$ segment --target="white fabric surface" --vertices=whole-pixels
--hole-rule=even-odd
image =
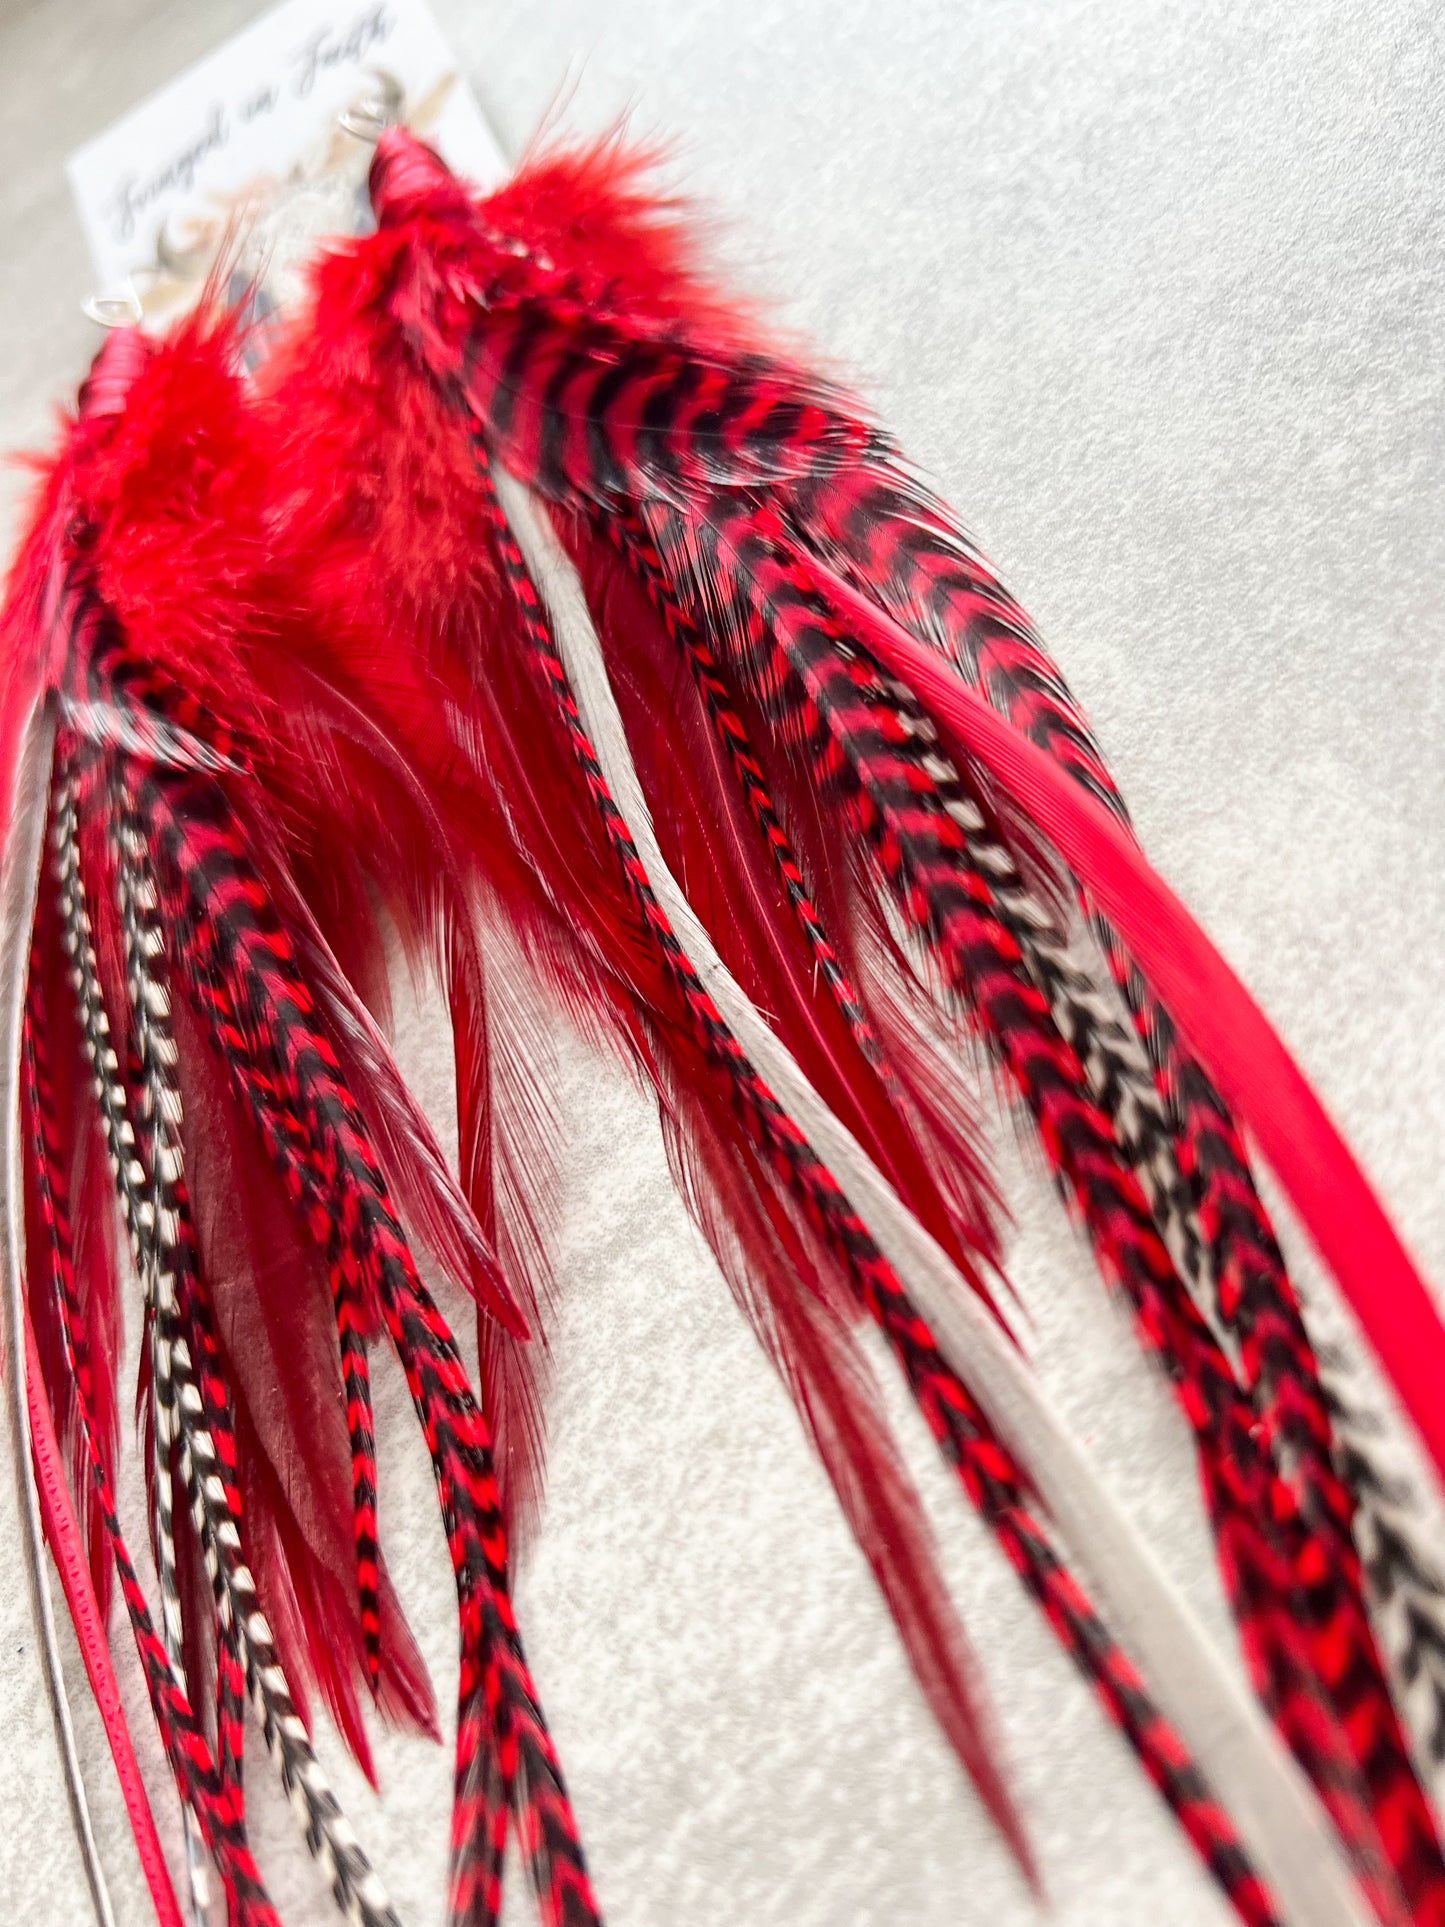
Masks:
[[[486,108],[514,146],[559,99],[568,126],[598,126],[630,107],[636,128],[677,138],[676,177],[719,210],[733,270],[870,390],[910,451],[932,471],[1052,642],[1097,725],[1152,852],[1272,1012],[1349,1134],[1428,1274],[1445,1283],[1445,1033],[1439,1021],[1445,917],[1445,618],[1444,330],[1445,40],[1429,0],[1236,5],[1168,0],[937,0],[900,11],[843,0],[743,5],[434,0]],[[789,1410],[672,1193],[649,1108],[611,1072],[569,1051],[561,1082],[569,1122],[548,1513],[519,1581],[522,1620],[614,1927],[856,1927],[1034,1920],[1037,1913],[920,1705],[881,1608]],[[7,109],[0,127],[0,447],[33,446],[82,371],[96,337],[77,309],[88,269],[60,166],[70,148],[260,10],[247,4],[57,0],[0,15]],[[1060,1927],[1225,1921],[1226,1910],[894,1397],[999,1714]],[[1039,1369],[1192,1603],[1231,1651],[1182,1427],[1049,1196],[1032,1154],[1002,1159],[1017,1223],[1010,1270],[1033,1316]],[[87,1919],[19,1572],[9,1466],[0,1484],[0,1912],[45,1927]],[[323,1727],[320,1746],[407,1922],[440,1920],[450,1779],[447,1751],[383,1738],[377,1804]],[[427,1468],[398,1371],[379,1369],[384,1535],[446,1709],[455,1679],[449,1575]],[[332,1917],[257,1743],[248,1775],[259,1855],[288,1923]],[[103,1851],[125,1927],[148,1916],[107,1759],[75,1665],[76,1707]],[[427,1012],[405,1023],[403,1055],[428,1106],[447,1116],[447,1045]],[[141,1734],[148,1724],[118,1614],[113,1639]],[[533,1918],[517,1882],[510,1918]]]

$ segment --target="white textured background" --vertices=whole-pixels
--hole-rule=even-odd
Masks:
[[[1096,723],[1152,851],[1273,1013],[1357,1147],[1427,1271],[1445,1282],[1445,967],[1445,440],[1445,270],[1445,33],[1435,1],[919,0],[913,5],[434,0],[485,107],[513,146],[560,100],[568,125],[595,126],[630,108],[639,130],[677,136],[679,176],[724,214],[735,269],[859,379],[969,521],[1060,655]],[[610,1073],[572,1057],[564,1093],[572,1118],[548,1514],[519,1584],[524,1624],[614,1927],[916,1927],[1033,1921],[1036,1913],[921,1709],[865,1574],[791,1416],[670,1191],[653,1118]],[[243,2],[8,0],[0,12],[0,446],[33,445],[95,345],[77,306],[89,277],[61,166],[69,150],[260,10]],[[992,1688],[1060,1927],[1207,1926],[1227,1914],[905,1415],[904,1422]],[[1218,1639],[1228,1641],[1182,1434],[1030,1164],[1009,1154],[1014,1277],[1036,1319],[1039,1370]],[[0,1916],[47,1927],[87,1918],[18,1569],[10,1468],[0,1471]],[[381,1805],[347,1775],[328,1731],[321,1745],[407,1922],[440,1921],[449,1774],[443,1751],[383,1743]],[[398,1372],[382,1372],[383,1531],[446,1705],[455,1676],[446,1555]],[[249,1778],[262,1863],[290,1923],[331,1917],[256,1746]],[[104,1852],[125,1927],[148,1916],[96,1723],[79,1715]],[[424,1098],[445,1115],[446,1050],[420,1015],[402,1041]]]

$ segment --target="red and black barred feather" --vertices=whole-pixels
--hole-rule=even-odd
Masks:
[[[383,1330],[401,1357],[430,1447],[457,1574],[462,1670],[453,1845],[453,1918],[494,1922],[507,1809],[513,1807],[549,1923],[596,1919],[577,1830],[517,1632],[489,1432],[445,1323],[418,1276],[391,1186],[448,1270],[516,1335],[527,1330],[490,1247],[390,1061],[382,1033],[339,964],[305,895],[332,844],[356,857],[362,790],[343,699],[313,662],[314,699],[295,704],[283,590],[265,567],[259,438],[251,437],[232,329],[200,318],[158,349],[125,331],[108,341],[48,480],[7,611],[11,691],[35,676],[59,714],[53,884],[43,889],[31,997],[61,1051],[86,1065],[58,1097],[31,1023],[25,1100],[37,1114],[33,1293],[52,1356],[51,1376],[97,1492],[97,1539],[118,1571],[183,1807],[240,1921],[273,1918],[247,1848],[241,1794],[242,1696],[246,1691],[347,1917],[376,1927],[395,1918],[312,1753],[300,1687],[311,1679],[370,1771],[357,1682],[387,1715],[433,1728],[431,1691],[381,1564],[365,1351]],[[110,1446],[115,1339],[76,1282],[76,1238],[96,1247],[111,1208],[86,1177],[88,1146],[107,1145],[151,1334],[142,1392],[155,1445],[154,1541],[172,1644],[166,1649],[114,1518]],[[387,845],[367,845],[366,886],[405,909],[436,883]],[[352,783],[353,809],[316,810],[319,784]],[[212,1604],[183,1578],[193,1545]],[[72,1231],[67,1194],[87,1212]],[[106,1272],[90,1287],[103,1311]]]
[[[946,1264],[1005,1321],[997,1205],[955,1048],[971,1038],[1030,1112],[1062,1192],[1185,1413],[1251,1680],[1326,1808],[1378,1920],[1445,1923],[1445,1866],[1366,1617],[1351,1492],[1305,1323],[1230,1111],[1152,979],[1158,956],[1087,855],[1092,809],[1128,821],[1085,720],[1018,607],[856,402],[791,359],[699,270],[687,223],[621,142],[539,159],[479,204],[408,136],[386,135],[372,176],[379,231],[321,264],[314,304],[246,393],[233,328],[201,317],[158,348],[122,329],[100,357],[48,472],[5,605],[1,763],[37,690],[58,722],[51,871],[41,890],[22,1055],[30,1312],[48,1398],[69,1445],[97,1581],[116,1570],[189,1829],[220,1874],[231,1918],[261,1927],[273,1917],[245,1840],[242,1706],[247,1693],[344,1912],[375,1927],[395,1918],[312,1753],[304,1692],[316,1688],[369,1772],[363,1705],[434,1730],[430,1688],[385,1573],[368,1351],[384,1334],[400,1358],[432,1459],[456,1582],[461,1643],[450,1918],[495,1927],[513,1825],[547,1927],[599,1921],[578,1829],[512,1613],[509,1529],[538,1503],[554,1137],[539,1042],[560,1015],[606,1043],[654,1090],[678,1183],[806,1423],[938,1720],[1027,1873],[1033,1860],[922,1509],[882,1419],[854,1328],[875,1325],[963,1489],[1243,1921],[1265,1927],[1279,1915],[1226,1810],[1065,1563],[1027,1473],[850,1198],[744,1048],[645,861],[578,704],[553,608],[507,502],[519,483],[547,503],[591,605],[663,866],[681,880],[722,961]],[[159,1627],[113,1507],[118,1262],[106,1242],[108,1158],[144,1303]],[[462,1156],[454,1177],[386,1048],[391,937],[450,1008]],[[1081,833],[983,749],[920,647],[984,697],[1080,799]],[[481,1400],[413,1257],[413,1239],[478,1303]]]
[[[840,938],[825,924],[770,787],[776,740],[754,748],[743,710],[775,729],[796,668],[767,655],[763,632],[747,678],[717,653],[737,640],[716,576],[701,593],[668,545],[688,504],[733,490],[749,514],[767,491],[878,451],[877,432],[840,412],[821,384],[752,353],[717,304],[705,355],[666,314],[649,332],[627,305],[624,266],[657,222],[630,162],[611,149],[591,164],[628,203],[622,234],[570,207],[563,165],[538,190],[556,227],[518,236],[509,213],[526,180],[478,212],[423,151],[390,136],[377,167],[381,233],[323,264],[316,307],[267,378],[278,526],[291,530],[321,633],[400,684],[388,731],[417,727],[417,684],[433,676],[463,770],[434,763],[438,783],[452,785],[447,821],[476,824],[467,853],[554,982],[562,949],[579,974],[571,994],[648,1069],[675,1130],[680,1091],[714,1107],[687,1163],[691,1183],[710,1158],[714,1191],[703,1216],[729,1268],[714,1214],[746,1223],[738,1178],[721,1181],[720,1150],[752,1188],[765,1176],[796,1289],[822,1262],[883,1329],[925,1405],[930,1383],[948,1387],[933,1409],[968,1413],[940,1437],[963,1470],[959,1432],[984,1422],[860,1220],[738,1046],[669,924],[586,738],[541,601],[491,481],[492,455],[556,500],[601,605],[611,597],[595,534],[605,527],[651,601],[650,673],[657,673],[659,636],[694,674],[713,771],[669,812],[673,831],[700,804],[763,940],[754,954],[734,933],[733,955],[773,992],[785,1036],[976,1278],[995,1250],[979,1162],[919,1055],[890,1048],[908,1027],[874,1021],[843,957],[900,953],[873,905],[868,862],[823,891],[856,914]],[[1201,1382],[1198,1422],[1228,1558],[1261,1671],[1302,1754],[1313,1761],[1385,1919],[1401,1907],[1370,1804],[1289,1609],[1293,1576],[1258,1511],[1272,1505],[1278,1477],[1251,1441],[1228,1367],[1180,1285],[1127,1157],[1118,1149],[1070,1040],[1055,1035],[1049,993],[1094,1035],[1103,1027],[1013,871],[1001,881],[1013,926],[993,921],[996,1032],[1031,1085],[1097,1231],[1171,1355]],[[1036,865],[1031,849],[1012,856],[998,821],[958,778],[943,814],[976,834],[965,874],[989,909],[991,866]],[[1050,1616],[1148,1762],[1152,1732],[1110,1696],[1103,1629]],[[763,1334],[800,1368],[802,1334],[775,1298]],[[1007,1508],[971,1493],[1044,1595],[1041,1568],[1010,1542]],[[932,1118],[952,1137],[941,1178],[920,1153]],[[655,276],[655,305],[697,294],[668,268]],[[611,413],[588,412],[572,385],[594,377]],[[888,1140],[883,1112],[910,1120],[906,1141]],[[683,784],[674,759],[661,760],[654,787]],[[918,1623],[899,1616],[918,1666]],[[848,756],[822,768],[825,797]],[[1033,925],[1028,973],[1016,931]],[[750,1266],[767,1276],[755,1229]],[[424,558],[410,536],[420,522],[428,533]],[[915,1341],[933,1363],[908,1363]]]
[[[372,177],[381,232],[326,267],[314,328],[353,331],[355,360],[416,359],[456,418],[447,485],[469,520],[460,447],[473,440],[497,565],[534,632],[541,612],[486,478],[493,458],[557,506],[606,636],[647,627],[635,607],[619,621],[596,539],[604,531],[651,603],[650,619],[690,671],[719,756],[706,789],[678,808],[675,762],[654,759],[648,785],[666,827],[703,800],[714,812],[697,846],[725,851],[735,879],[759,903],[760,867],[732,857],[749,816],[774,874],[759,915],[778,980],[799,991],[798,951],[783,929],[780,896],[879,1099],[899,1087],[841,959],[857,938],[824,927],[777,801],[804,779],[844,831],[828,895],[861,925],[860,905],[882,892],[922,948],[937,990],[960,1004],[1023,1099],[1105,1271],[1133,1307],[1142,1339],[1174,1383],[1195,1436],[1224,1576],[1256,1685],[1335,1818],[1384,1919],[1404,1904],[1430,1918],[1445,1904],[1445,1876],[1434,1821],[1414,1774],[1369,1628],[1313,1355],[1234,1128],[1149,989],[1122,976],[1155,1076],[1113,1014],[1110,979],[1074,962],[1058,893],[1039,884],[1039,842],[952,751],[928,705],[870,646],[870,624],[901,620],[951,654],[1093,794],[1115,797],[1082,719],[1019,612],[852,401],[778,356],[698,276],[676,215],[646,198],[640,167],[615,145],[541,164],[477,206],[415,142],[385,136]],[[671,933],[650,921],[643,881],[541,633],[530,639],[604,829],[665,965],[680,971]],[[1238,1373],[1186,1284],[1204,1239],[1223,1317],[1244,1341]],[[796,997],[782,1034],[826,1084],[836,1049],[822,1047],[820,1010]],[[856,1066],[843,1101],[873,1143]],[[910,1203],[937,1214],[939,1195],[915,1184]],[[726,772],[737,809],[717,812]],[[740,719],[746,707],[763,727],[759,745]]]
[[[312,590],[333,637],[351,636],[359,659],[404,636],[432,676],[468,765],[437,760],[436,778],[450,787],[447,820],[466,834],[481,890],[510,914],[520,946],[564,1004],[609,1036],[661,1086],[667,1121],[678,1128],[691,1185],[731,1187],[730,1203],[708,1221],[737,1238],[756,1315],[775,1340],[781,1315],[770,1296],[798,1288],[776,1251],[802,1251],[818,1231],[809,1217],[810,1175],[801,1176],[802,1208],[774,1194],[798,1163],[795,1127],[781,1127],[771,1097],[747,1069],[665,927],[636,861],[622,861],[626,829],[611,818],[576,760],[577,732],[555,708],[553,687],[536,674],[546,635],[535,600],[499,603],[505,570],[504,530],[467,444],[459,476],[446,473],[454,423],[423,383],[384,355],[360,364],[342,343],[333,363],[321,355],[286,372],[274,395],[274,413],[284,440],[271,467],[283,487],[308,493],[288,503],[287,523],[305,530],[328,517],[317,551],[336,565]],[[905,1624],[914,1661],[954,1739],[997,1789],[979,1746],[966,1656],[936,1576],[920,1511],[893,1474],[881,1478],[874,1420],[861,1410],[824,1454]],[[388,577],[392,547],[359,512],[359,501],[387,499],[400,513],[422,459],[425,433],[440,450],[426,490],[441,587],[425,602],[408,581]],[[785,1374],[808,1412],[838,1410],[855,1369],[839,1351],[848,1318],[834,1337],[792,1360]],[[364,446],[330,476],[310,458],[315,446],[355,432],[369,422]],[[394,734],[407,729],[413,692],[387,718]],[[375,425],[399,416],[410,432],[387,441]],[[550,742],[562,762],[549,773],[537,750]],[[450,525],[437,512],[446,490],[454,491]],[[416,571],[415,553],[396,543],[398,562]],[[748,1120],[762,1120],[762,1141],[750,1147]],[[358,408],[358,366],[371,390]],[[742,1182],[732,1179],[728,1161],[743,1163]]]

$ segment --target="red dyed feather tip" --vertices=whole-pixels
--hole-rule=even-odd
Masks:
[[[195,1847],[218,1867],[234,1920],[273,1918],[247,1843],[241,1768],[246,1687],[345,1911],[370,1924],[393,1915],[320,1773],[299,1696],[313,1686],[364,1763],[363,1686],[390,1716],[433,1727],[431,1694],[381,1563],[369,1358],[383,1335],[400,1358],[431,1453],[457,1588],[461,1649],[449,1915],[461,1927],[493,1927],[513,1827],[547,1927],[598,1921],[577,1824],[512,1611],[509,1535],[540,1502],[549,1225],[561,1155],[547,1056],[559,1023],[604,1044],[654,1093],[679,1188],[797,1406],[943,1731],[1029,1879],[1037,1877],[985,1694],[858,1340],[875,1327],[961,1488],[1242,1921],[1264,1927],[1282,1917],[1259,1860],[1257,1815],[1231,1812],[1188,1743],[1163,1710],[1065,1559],[1090,1539],[991,1415],[996,1366],[946,1348],[849,1188],[891,1192],[919,1260],[1004,1318],[997,1200],[965,1059],[976,1052],[1032,1122],[1055,1181],[1188,1424],[1244,1661],[1264,1709],[1316,1792],[1376,1919],[1445,1923],[1445,1859],[1371,1619],[1354,1532],[1373,1499],[1352,1479],[1302,1310],[1250,1170],[1243,1127],[1274,1161],[1444,1464],[1430,1389],[1445,1359],[1419,1281],[1334,1130],[1246,995],[1142,857],[1089,726],[1020,608],[860,404],[806,367],[709,278],[686,210],[652,191],[649,160],[617,140],[536,159],[479,202],[409,135],[388,133],[371,171],[378,230],[318,263],[312,304],[246,388],[231,326],[203,317],[154,350],[127,333],[107,343],[44,484],[3,617],[8,767],[37,693],[58,732],[22,1054],[28,1299],[47,1400],[75,1475],[95,1581],[116,1572]],[[113,1503],[120,1259],[105,1239],[115,1191],[144,1293],[153,1587],[129,1558]],[[385,1043],[390,937],[447,1001],[455,1054],[460,1171],[450,1172]],[[834,1170],[755,1061],[720,960],[852,1143]],[[413,1238],[477,1301],[479,1392],[413,1258]],[[617,774],[647,813],[628,824]]]

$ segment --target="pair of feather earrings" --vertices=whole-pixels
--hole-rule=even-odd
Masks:
[[[345,1914],[376,1927],[395,1915],[311,1748],[308,1698],[318,1694],[365,1765],[364,1705],[427,1729],[436,1709],[380,1554],[369,1354],[385,1340],[401,1360],[431,1456],[456,1582],[461,1647],[450,1912],[457,1927],[495,1923],[514,1837],[549,1927],[602,1918],[512,1606],[510,1545],[538,1500],[547,1276],[534,1202],[547,1180],[519,1027],[538,999],[608,1045],[654,1090],[679,1186],[798,1406],[940,1724],[1029,1878],[1031,1850],[922,1512],[877,1407],[856,1330],[875,1325],[962,1487],[1242,1921],[1445,1923],[1445,1860],[1356,1545],[1373,1503],[1370,1462],[1343,1436],[1244,1145],[1252,1133],[1350,1301],[1439,1466],[1442,1333],[1421,1281],[1326,1116],[1245,991],[1145,861],[1089,727],[1025,618],[954,522],[855,402],[780,354],[704,274],[680,211],[651,193],[644,160],[617,143],[538,159],[480,203],[410,136],[391,131],[371,172],[377,230],[319,263],[310,308],[244,381],[235,322],[203,313],[157,345],[126,329],[109,337],[44,480],[3,611],[8,1161],[14,1401],[27,1420],[40,1512],[98,1697],[160,1920],[181,1918],[119,1707],[102,1628],[118,1584],[184,1814],[194,1892],[214,1868],[233,1923],[275,1919],[247,1843],[243,1764],[248,1698]],[[1255,1702],[1239,1694],[1053,1414],[1009,1336],[995,1205],[958,1055],[971,1044],[1031,1119],[1062,1194],[1185,1416]],[[388,932],[436,976],[452,1016],[461,1156],[453,1173],[386,1048]],[[144,1399],[153,1587],[126,1548],[115,1504],[120,1294],[132,1270],[145,1296]],[[417,1249],[477,1300],[477,1377],[417,1269]],[[1430,1577],[1398,1537],[1390,1554],[1421,1625],[1433,1624]]]

